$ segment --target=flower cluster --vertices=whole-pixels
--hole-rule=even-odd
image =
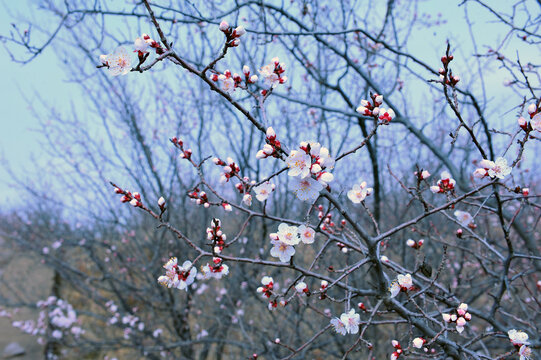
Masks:
[[[447,171],[442,171],[440,179],[435,186],[431,186],[430,189],[433,193],[443,193],[448,192],[453,190],[456,184],[456,182]]]
[[[318,205],[318,217],[321,221],[320,229],[328,233],[332,234],[344,228],[346,224],[345,220],[340,221],[340,227],[337,228],[335,223],[332,219],[332,213],[327,213],[329,214],[324,215],[323,210],[324,209],[322,205]],[[336,243],[341,248],[343,252],[347,252],[347,247],[346,249],[342,243]]]
[[[257,288],[257,292],[262,294],[263,297],[270,298],[274,285],[274,281],[272,277],[268,276],[264,276],[261,281],[261,282],[263,286]]]
[[[276,87],[279,84],[284,84],[287,80],[287,76],[283,75],[285,71],[285,64],[280,62],[278,57],[276,57],[271,60],[271,63],[263,66],[259,71],[260,74],[263,78],[266,85],[272,88]],[[267,92],[264,90],[262,95],[266,95]]]
[[[114,52],[115,53],[104,55],[100,55],[99,59],[102,67],[108,67],[109,71],[112,76],[122,75],[126,75],[131,71],[132,61],[131,57],[127,50],[123,47],[117,47]]]
[[[134,45],[134,52],[137,52],[140,59],[148,52],[147,50],[149,47],[155,49],[157,55],[164,54],[165,51],[159,43],[151,38],[148,34],[143,34],[135,40]]]
[[[194,202],[198,205],[202,205],[206,208],[210,208],[210,204],[207,195],[205,191],[201,191],[198,187],[195,187],[194,189],[188,192],[188,197]]]
[[[440,82],[443,84],[454,86],[460,81],[460,77],[459,76],[450,74],[446,80],[445,71],[443,68],[440,68],[439,70],[440,78]]]
[[[279,225],[277,233],[271,233],[269,236],[271,240],[272,247],[270,252],[271,256],[279,258],[281,262],[287,263],[295,253],[295,248],[293,247],[301,242],[301,241],[306,244],[310,244],[314,242],[315,232],[312,228],[302,225],[298,227],[289,225],[285,223]]]
[[[484,159],[478,164],[482,167],[476,169],[473,174],[475,178],[483,178],[487,176],[494,178],[504,179],[508,175],[511,173],[512,169],[507,165],[507,161],[504,157],[500,157],[493,161]]]
[[[163,266],[166,270],[166,273],[158,278],[159,283],[170,288],[174,287],[180,290],[184,290],[185,289],[194,282],[195,277],[197,273],[197,269],[193,267],[191,261],[185,261],[182,266],[179,266],[177,262],[177,258],[173,257]]]
[[[473,229],[476,227],[473,217],[469,212],[462,211],[457,209],[454,213],[454,214],[461,226],[465,227],[469,227]]]
[[[441,61],[444,67],[439,69],[440,78],[440,82],[443,84],[452,85],[450,86],[455,86],[460,80],[459,76],[453,76],[448,67],[449,63],[454,59],[453,55],[446,55],[442,57],[441,56]]]
[[[330,155],[328,149],[315,142],[310,143],[306,142],[301,142],[300,146],[300,150],[292,150],[289,156],[286,160],[289,170],[288,175],[296,178],[294,185],[296,194],[298,198],[304,201],[315,200],[322,189],[327,186],[335,177],[327,171],[334,167],[335,161]]]
[[[462,302],[455,311],[451,313],[442,313],[442,317],[445,322],[450,323],[456,323],[456,329],[458,333],[462,333],[467,322],[471,320],[472,317],[470,313],[467,312],[468,308],[468,305]]]
[[[347,195],[350,200],[354,203],[356,204],[360,203],[365,200],[367,196],[368,196],[373,192],[373,188],[369,187],[367,187],[367,185],[366,181],[361,181],[360,184],[355,184],[352,188],[352,189],[348,191]]]
[[[244,78],[244,85],[243,82],[243,78],[239,74],[235,73],[232,74],[230,70],[225,70],[223,74],[218,73],[214,73],[211,77],[212,80],[219,83],[221,89],[225,92],[230,94],[235,92],[236,88],[241,88],[245,87],[249,84],[252,84],[258,81],[258,76],[254,75],[250,76],[250,69],[246,64],[243,68]]]
[[[231,177],[236,176],[240,172],[240,168],[239,167],[231,157],[228,157],[225,162],[222,160],[214,156],[213,160],[214,164],[224,167],[222,169],[223,173],[220,177],[220,182],[223,183],[228,182]]]
[[[389,288],[390,296],[392,298],[396,297],[401,291],[404,292],[410,291],[415,289],[413,285],[412,280],[411,274],[406,274],[404,275],[398,275],[396,280],[392,282]]]
[[[235,28],[231,27],[225,20],[222,20],[218,28],[225,34],[226,38],[226,46],[231,47],[237,47],[240,43],[240,37],[246,33],[244,26],[239,26]]]
[[[394,112],[391,108],[387,109],[380,107],[383,102],[383,95],[375,94],[371,94],[371,101],[363,99],[360,105],[356,110],[359,113],[363,115],[373,117],[377,120],[377,119],[381,120],[383,124],[389,124],[392,119],[396,116]]]
[[[518,353],[520,356],[520,360],[527,360],[531,359],[532,351],[527,345],[529,345],[528,341],[529,337],[525,332],[519,330],[513,329],[508,331],[508,336],[513,346],[518,349]]]
[[[116,194],[122,194],[122,196],[119,200],[123,203],[125,203],[129,202],[132,206],[137,207],[142,207],[141,195],[137,192],[131,193],[130,191],[122,189],[119,187],[115,186],[114,190]]]
[[[201,267],[201,271],[203,279],[210,279],[208,278],[221,279],[223,275],[228,275],[229,271],[229,267],[223,263],[222,259],[218,257],[213,257],[213,264],[207,264]]]
[[[206,233],[207,231],[207,239],[211,241],[215,253],[221,253],[225,245],[226,235],[222,232],[221,227],[221,220],[214,218],[211,222],[211,227],[207,228]]]
[[[50,296],[46,300],[37,302],[36,306],[41,309],[37,320],[24,320],[26,321],[17,320],[12,322],[12,326],[17,328],[25,333],[36,336],[43,336],[47,334],[48,327],[51,326],[53,330],[50,334],[54,339],[62,339],[66,334],[71,333],[76,339],[86,332],[78,325],[79,321],[76,313],[71,304],[64,300],[58,298],[54,296]],[[38,343],[43,344],[45,339],[38,337]],[[11,314],[7,314],[1,315],[11,317]]]
[[[414,249],[419,249],[423,246],[424,242],[424,239],[419,239],[421,240],[416,241],[412,239],[408,239],[406,242],[406,245]]]
[[[347,312],[341,314],[340,318],[336,317],[330,320],[330,322],[336,332],[342,335],[346,335],[347,333],[354,334],[358,333],[359,329],[360,319],[360,315],[356,313],[354,309],[351,309]]]
[[[256,159],[262,159],[266,158],[270,156],[278,158],[281,150],[281,145],[280,141],[276,139],[276,134],[273,128],[269,127],[266,131],[266,140],[265,138],[266,143],[261,150],[256,153]]]
[[[391,343],[393,347],[396,350],[391,354],[390,359],[393,360],[397,360],[399,357],[403,352],[403,351],[400,344],[397,340],[392,340]]]

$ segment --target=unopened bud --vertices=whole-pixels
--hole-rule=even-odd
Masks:
[[[224,32],[228,30],[229,28],[229,24],[224,20],[222,20],[219,26],[219,29]]]
[[[160,197],[158,201],[158,205],[161,207],[163,207],[165,204],[165,199],[162,197]]]

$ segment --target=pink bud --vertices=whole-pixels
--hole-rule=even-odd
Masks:
[[[534,104],[530,104],[527,109],[528,112],[531,116],[534,112],[535,114],[536,109],[536,105]]]
[[[224,20],[222,20],[219,26],[219,29],[224,32],[228,30],[229,28],[229,24]]]

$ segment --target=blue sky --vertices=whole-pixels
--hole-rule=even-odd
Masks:
[[[48,103],[62,110],[72,99],[73,90],[76,86],[63,81],[63,72],[51,48],[47,49],[30,63],[24,65],[12,62],[4,47],[0,51],[0,66],[2,70],[0,105],[2,109],[2,116],[0,120],[0,161],[4,164],[8,163],[14,172],[23,178],[26,173],[32,173],[34,163],[39,157],[39,139],[41,135],[37,131],[37,125],[30,106],[38,101],[36,94]],[[37,2],[17,1],[2,1],[1,6],[7,11],[0,11],[0,35],[8,34],[17,14],[33,12],[37,9]],[[0,211],[7,204],[16,204],[18,193],[8,185],[12,181],[4,167],[0,165]]]

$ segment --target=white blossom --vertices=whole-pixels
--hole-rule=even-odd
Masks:
[[[286,263],[288,263],[293,255],[295,254],[295,250],[293,246],[286,244],[281,241],[277,240],[271,240],[271,242],[273,246],[270,251],[271,256],[279,258],[281,262]]]
[[[527,345],[530,343],[528,342],[529,336],[525,332],[518,330],[513,329],[508,331],[508,336],[513,345]]]
[[[367,187],[367,185],[366,181],[363,181],[359,184],[355,184],[351,190],[347,193],[348,198],[354,203],[357,204],[365,200],[367,196],[371,194],[373,190],[372,188]]]
[[[291,176],[300,176],[302,179],[310,175],[311,161],[311,157],[303,151],[293,150],[290,154],[286,161],[289,168],[288,175]]]
[[[112,76],[123,75],[128,74],[131,70],[131,56],[124,47],[118,47],[113,54],[107,55],[107,62],[109,66],[109,71]]]
[[[300,241],[298,230],[299,229],[295,226],[289,226],[289,225],[285,223],[281,223],[278,228],[278,230],[277,235],[279,240],[283,243],[287,245],[297,245]]]
[[[473,219],[472,215],[468,212],[463,211],[459,210],[455,210],[454,214],[460,224],[464,227],[466,227],[473,223]]]
[[[306,244],[312,244],[314,241],[315,234],[315,230],[311,228],[304,225],[300,225],[297,230],[301,241]]]
[[[268,199],[269,196],[271,192],[275,190],[275,185],[267,181],[253,188],[256,194],[256,199],[262,202]]]
[[[334,318],[330,320],[331,325],[333,326],[336,333],[340,334],[345,336],[347,332],[345,325],[339,318]]]
[[[354,334],[358,333],[359,329],[360,319],[360,315],[356,313],[354,309],[349,310],[351,311],[341,314],[340,321],[344,324],[345,328],[348,333]]]
[[[310,177],[302,179],[296,177],[293,182],[294,191],[299,199],[303,201],[312,201],[316,200],[319,195],[319,192],[323,189],[323,185]]]

